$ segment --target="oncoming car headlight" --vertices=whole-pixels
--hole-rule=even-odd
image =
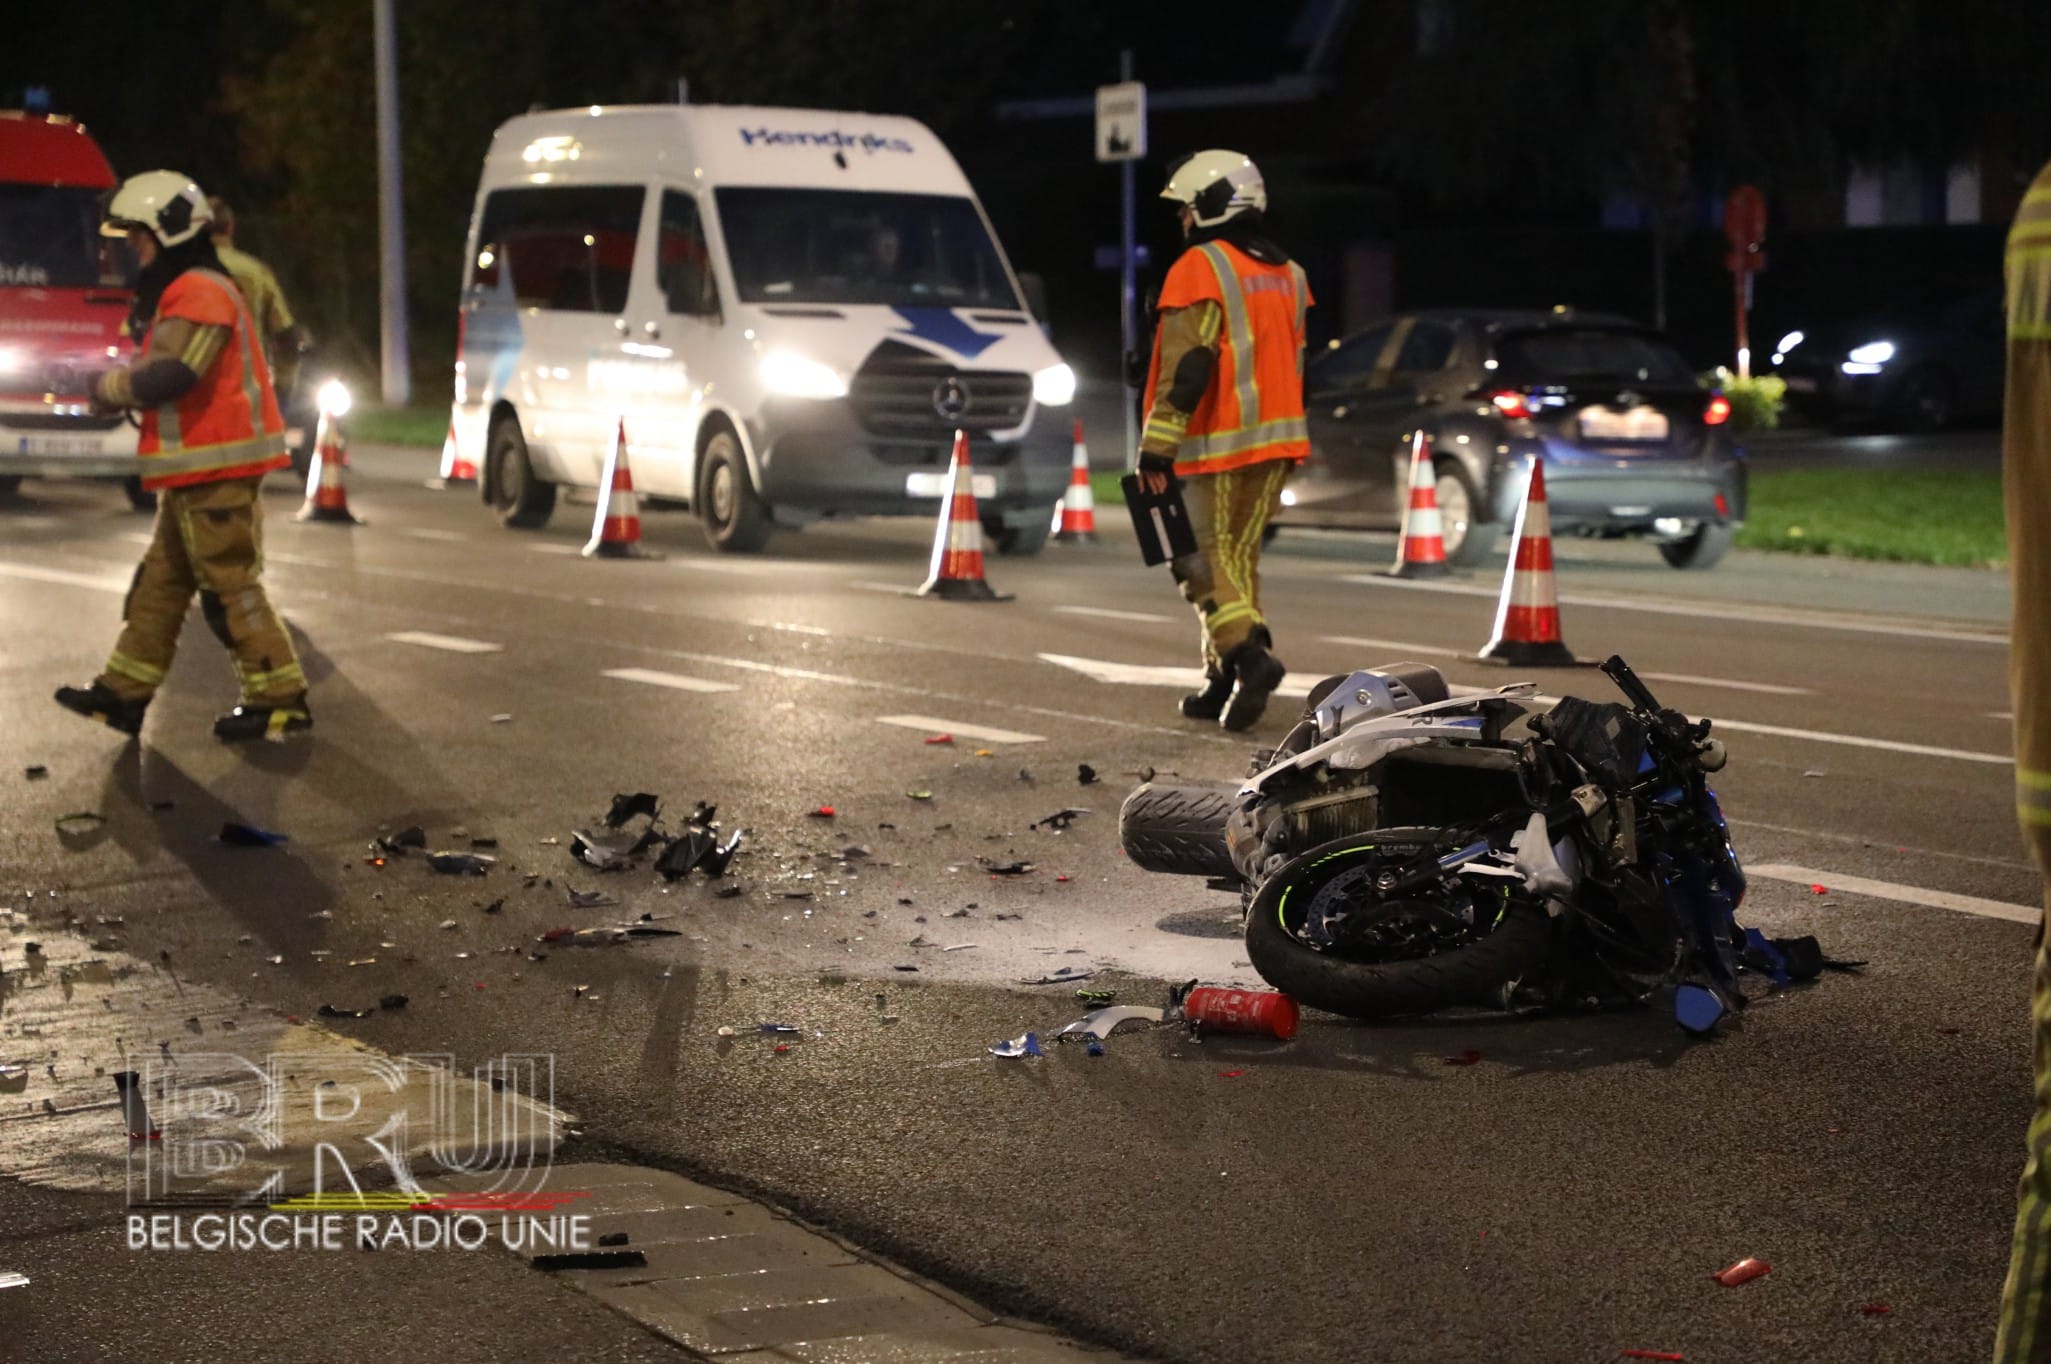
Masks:
[[[1077,386],[1077,379],[1071,367],[1063,362],[1036,372],[1033,377],[1033,398],[1038,404],[1057,407],[1068,405],[1074,398]]]
[[[846,397],[848,385],[830,366],[788,351],[773,351],[763,357],[759,366],[759,376],[764,387],[772,393],[784,396],[819,399]]]

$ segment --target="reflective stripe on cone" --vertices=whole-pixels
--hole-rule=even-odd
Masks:
[[[956,429],[950,465],[949,490],[937,526],[928,579],[910,595],[969,601],[1010,600],[992,589],[984,577],[982,528],[973,490],[973,474],[966,432]]]
[[[1089,464],[1081,420],[1074,423],[1074,437],[1071,482],[1060,504],[1058,526],[1053,539],[1067,542],[1096,540],[1093,490],[1090,481]]]

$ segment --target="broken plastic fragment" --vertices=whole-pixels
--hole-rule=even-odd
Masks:
[[[1115,999],[1117,992],[1111,989],[1100,989],[1080,988],[1075,991],[1075,997],[1085,1003],[1106,1004]]]
[[[779,1023],[763,1022],[757,1024],[757,1031],[764,1034],[798,1034],[802,1031],[798,1026]]]
[[[630,1236],[627,1232],[622,1231],[603,1234],[598,1238],[597,1243],[600,1247],[617,1247],[629,1244]]]
[[[429,855],[428,861],[433,870],[439,873],[453,875],[485,875],[496,862],[495,858],[478,854],[443,851]]]
[[[1891,1306],[1884,1303],[1873,1302],[1862,1304],[1860,1310],[1863,1315],[1872,1316],[1881,1316],[1891,1314]]]
[[[1028,985],[1066,984],[1088,979],[1092,977],[1094,973],[1090,971],[1076,971],[1069,968],[1062,968],[1057,972],[1032,978],[1020,978],[1018,983]]]
[[[608,828],[619,829],[629,820],[642,814],[652,819],[659,813],[660,797],[653,793],[637,792],[629,794],[615,794],[604,822]]]
[[[914,789],[906,792],[907,797],[916,801],[930,801],[933,797],[932,791],[927,789]]]
[[[288,835],[265,830],[255,826],[233,821],[224,822],[217,836],[220,842],[236,846],[263,847],[276,846],[288,841]]]
[[[1025,860],[1018,860],[1002,863],[993,862],[987,859],[978,858],[978,862],[993,876],[1018,876],[1030,874],[1035,866],[1032,862]]]
[[[1822,884],[1817,883],[1813,883],[1808,887],[1812,894],[1819,895],[1829,894],[1828,887]]]
[[[1079,817],[1090,812],[1087,808],[1066,807],[1033,822],[1028,828],[1037,829],[1044,827],[1063,832]]]
[[[12,1271],[0,1272],[0,1290],[10,1289],[30,1286],[31,1281],[27,1276],[21,1273]]]
[[[493,724],[501,724],[511,722],[514,718],[511,713],[498,713],[489,717],[489,722]]]
[[[1718,1283],[1727,1287],[1735,1287],[1770,1273],[1772,1267],[1769,1263],[1753,1257],[1747,1257],[1712,1275]]]
[[[1680,1351],[1659,1351],[1627,1348],[1619,1351],[1622,1358],[1662,1361],[1683,1361],[1685,1357]]]
[[[387,1010],[396,1010],[405,1008],[410,1001],[409,996],[399,993],[390,993],[380,997],[379,1008]]]
[[[923,741],[928,745],[952,745],[955,741],[950,732],[930,736]]]
[[[1097,772],[1090,764],[1078,764],[1078,783],[1085,786],[1095,784],[1099,779]]]
[[[1219,1078],[1230,1079],[1242,1078],[1246,1072],[1242,1069],[1226,1070],[1218,1072]]]
[[[1726,1006],[1714,991],[1700,985],[1684,984],[1676,988],[1674,1007],[1676,1022],[1685,1030],[1696,1035],[1706,1035],[1714,1030],[1726,1012]]]
[[[580,891],[566,886],[569,906],[573,908],[589,908],[616,905],[618,901],[602,891]]]
[[[1057,1036],[1064,1038],[1074,1036],[1099,1039],[1108,1037],[1123,1023],[1135,1021],[1158,1024],[1164,1020],[1164,1009],[1142,1006],[1118,1006],[1097,1009],[1064,1027]],[[1087,992],[1078,991],[1079,996]]]
[[[830,805],[821,805],[808,812],[808,817],[830,819],[836,816],[835,808]]]
[[[1043,1057],[1044,1053],[1035,1032],[1029,1031],[1021,1037],[987,1047],[989,1054],[1002,1058]]]
[[[35,764],[25,767],[25,779],[30,780],[38,780],[46,778],[50,774],[47,765]]]
[[[21,1093],[26,1089],[28,1078],[28,1067],[22,1063],[0,1063],[0,1093]]]
[[[60,835],[82,833],[105,823],[105,817],[97,812],[81,811],[58,816],[54,822],[57,831]]]
[[[369,1008],[351,1009],[324,1003],[315,1011],[320,1017],[358,1019],[368,1017],[375,1011]]]
[[[1471,1066],[1477,1064],[1483,1057],[1483,1053],[1474,1049],[1467,1049],[1457,1054],[1441,1057],[1441,1064],[1445,1066]]]

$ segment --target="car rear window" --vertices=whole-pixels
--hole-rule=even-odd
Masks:
[[[1657,337],[1638,332],[1606,329],[1548,328],[1500,335],[1495,344],[1498,376],[1511,382],[1568,384],[1593,380],[1618,380],[1642,383],[1692,383],[1692,375],[1683,357],[1670,345]]]

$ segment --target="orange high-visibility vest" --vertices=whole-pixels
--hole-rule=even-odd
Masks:
[[[179,400],[143,411],[139,451],[144,460],[143,487],[158,490],[259,475],[288,465],[284,427],[261,344],[242,296],[230,279],[213,271],[194,269],[181,274],[166,288],[142,350],[146,356],[158,321],[178,317],[199,325],[227,327],[231,333],[211,369]]]
[[[1212,381],[1188,423],[1175,455],[1177,475],[1217,473],[1275,459],[1301,460],[1309,454],[1301,371],[1306,310],[1313,302],[1304,272],[1298,264],[1265,265],[1225,242],[1213,241],[1185,251],[1170,269],[1158,304],[1163,311],[1209,299],[1218,303],[1224,316]],[[1157,335],[1146,391],[1150,396],[1158,390],[1160,354]]]

